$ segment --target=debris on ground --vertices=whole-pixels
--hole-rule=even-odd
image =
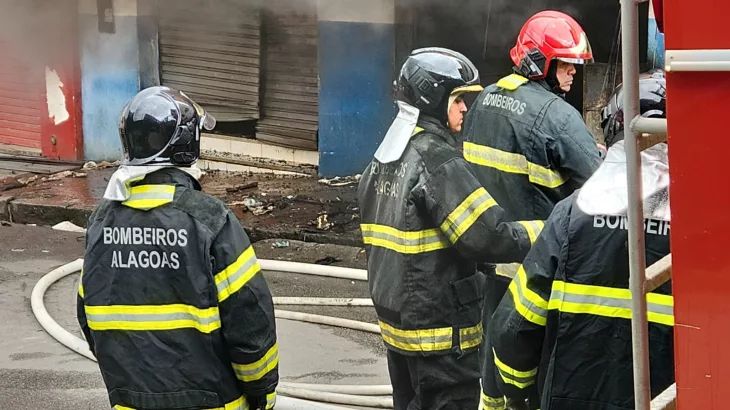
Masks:
[[[339,177],[339,176],[329,179],[323,178],[318,181],[319,183],[335,187],[354,185],[358,184],[362,174],[358,174],[354,176]]]
[[[287,248],[290,246],[290,242],[287,240],[274,240],[276,241],[272,242],[272,248]]]
[[[52,229],[56,230],[72,232],[76,232],[85,233],[86,229],[82,227],[76,225],[69,221],[64,221],[52,226]]]
[[[87,174],[83,172],[78,172],[67,170],[54,174],[50,176],[41,178],[41,181],[55,181],[63,179],[68,177],[79,178],[83,178],[87,176]]]
[[[11,226],[11,223],[7,221],[0,221],[0,225],[5,226]]]
[[[101,169],[119,166],[121,162],[119,160],[112,162],[106,161],[102,161],[98,163],[93,161],[89,161],[84,164],[82,168],[85,169]]]
[[[321,214],[316,220],[316,225],[317,229],[324,230],[328,230],[332,228],[333,224],[334,223],[328,222],[328,215],[326,214]]]
[[[248,189],[254,188],[258,186],[258,182],[256,181],[252,181],[239,185],[237,185],[232,187],[228,187],[225,189],[227,193],[233,193],[241,191]]]
[[[326,257],[319,259],[315,261],[315,264],[326,265],[331,265],[335,263],[340,262],[343,260],[341,259],[336,257],[330,256],[326,256]]]

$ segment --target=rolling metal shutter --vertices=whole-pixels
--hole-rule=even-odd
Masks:
[[[260,38],[260,9],[230,0],[161,0],[159,4],[159,43],[161,84],[183,91],[214,115],[218,121],[239,121],[259,118]]]
[[[316,0],[277,0],[267,2],[267,11],[264,18],[264,72],[262,104],[262,116],[257,125],[256,139],[276,144],[303,149],[317,150],[318,108],[319,85],[317,56],[318,38],[316,7]]]
[[[45,101],[44,95],[45,89],[45,77],[41,63],[33,63],[32,57],[23,58],[11,47],[19,45],[0,39],[0,93],[0,143],[40,149],[41,145],[41,122]]]

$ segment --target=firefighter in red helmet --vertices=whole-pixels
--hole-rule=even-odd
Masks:
[[[557,11],[542,11],[529,18],[523,26],[510,53],[514,72],[486,88],[480,94],[467,115],[463,129],[463,156],[471,164],[481,184],[489,189],[511,220],[545,220],[559,201],[567,197],[588,179],[600,163],[599,151],[579,112],[564,100],[564,96],[571,88],[576,65],[592,61],[592,53],[588,39],[583,29],[572,17]],[[504,408],[505,401],[495,382],[495,370],[490,344],[486,339],[483,351],[482,399],[486,409]],[[510,278],[488,274],[484,318],[487,324],[496,305],[506,291]]]

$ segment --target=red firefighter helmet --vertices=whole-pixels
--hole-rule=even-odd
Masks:
[[[543,79],[547,74],[552,60],[557,59],[575,64],[582,64],[592,61],[593,57],[590,45],[583,29],[573,18],[562,12],[547,10],[538,13],[529,18],[523,26],[520,32],[515,45],[510,52],[510,56],[515,66],[522,74],[531,79]]]

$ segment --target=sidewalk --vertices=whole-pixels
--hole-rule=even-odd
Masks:
[[[335,181],[333,185],[320,182],[314,177],[299,177],[268,174],[252,174],[217,171],[210,171],[200,180],[204,191],[222,200],[233,210],[253,241],[275,238],[358,246],[362,246],[356,197],[357,185],[355,181]],[[88,217],[102,196],[109,177],[116,168],[112,168],[82,169],[74,173],[68,172],[38,178],[25,186],[0,192],[0,220],[26,224],[51,225],[67,220],[85,228]]]

